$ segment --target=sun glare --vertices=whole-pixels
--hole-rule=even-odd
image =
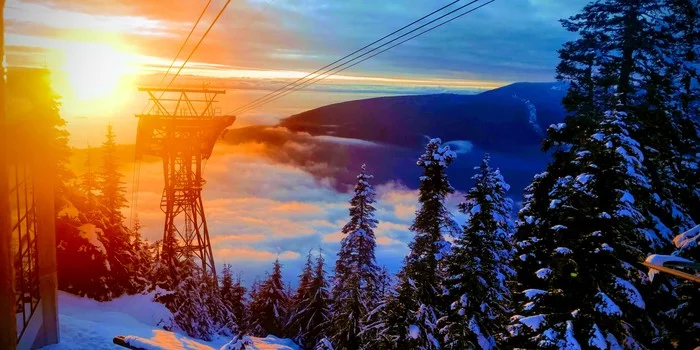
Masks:
[[[70,91],[77,100],[91,100],[103,98],[114,95],[122,79],[130,72],[129,55],[119,51],[109,44],[83,43],[74,49],[66,50],[64,63],[62,67],[65,72]]]

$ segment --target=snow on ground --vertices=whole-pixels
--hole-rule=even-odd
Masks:
[[[58,291],[59,311],[60,343],[42,348],[46,350],[69,350],[126,349],[112,343],[114,336],[135,336],[147,341],[151,349],[212,350],[218,350],[232,339],[220,337],[210,342],[194,339],[182,334],[166,331],[162,329],[163,322],[171,319],[172,315],[163,305],[152,301],[152,295],[140,295],[124,296],[109,302],[101,302]],[[254,343],[254,349],[263,350],[300,350],[291,340],[270,336],[266,338],[252,338]]]

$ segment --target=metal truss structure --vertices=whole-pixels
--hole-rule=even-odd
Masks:
[[[216,95],[225,94],[225,90],[168,88],[139,88],[139,91],[148,93],[152,106],[146,114],[138,114],[139,121],[137,130],[136,153],[138,159],[144,155],[158,156],[162,159],[165,186],[162,195],[160,206],[165,215],[162,257],[166,257],[171,268],[179,261],[194,259],[201,263],[202,272],[216,282],[216,272],[201,193],[205,182],[202,176],[202,163],[211,156],[215,142],[225,129],[235,121],[235,116],[222,116],[214,106]]]

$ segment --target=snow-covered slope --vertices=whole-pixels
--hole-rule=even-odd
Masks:
[[[140,295],[124,296],[109,302],[99,302],[89,299],[79,297],[60,291],[58,297],[59,306],[60,343],[42,348],[48,350],[68,350],[125,349],[113,344],[112,339],[118,335],[139,337],[147,341],[151,349],[179,349],[216,350],[228,343],[231,339],[221,337],[209,342],[191,338],[185,335],[163,330],[162,325],[173,316],[163,305],[152,301],[152,295]],[[281,339],[270,336],[266,338],[252,338],[254,343],[254,349],[265,350],[298,350],[297,346],[289,339]]]

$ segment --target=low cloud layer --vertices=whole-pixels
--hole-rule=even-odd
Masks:
[[[285,280],[294,286],[307,252],[321,248],[327,259],[329,272],[331,272],[342,237],[341,229],[348,219],[348,202],[351,197],[350,187],[340,190],[333,179],[316,177],[295,164],[278,162],[270,155],[275,152],[271,146],[260,143],[247,143],[232,145],[220,143],[206,165],[204,175],[207,182],[204,187],[203,198],[215,260],[219,266],[224,263],[232,263],[234,271],[241,271],[247,284],[258,278],[264,278],[276,256],[282,261]],[[417,202],[417,191],[396,182],[375,184],[378,195],[377,214],[379,224],[376,230],[378,263],[395,272],[400,266],[412,236],[408,229],[415,213]],[[142,163],[141,168],[137,213],[144,227],[143,232],[150,241],[161,239],[164,216],[159,206],[163,183],[160,163]],[[450,197],[449,205],[454,208],[462,195]],[[360,169],[349,169],[353,177]]]

